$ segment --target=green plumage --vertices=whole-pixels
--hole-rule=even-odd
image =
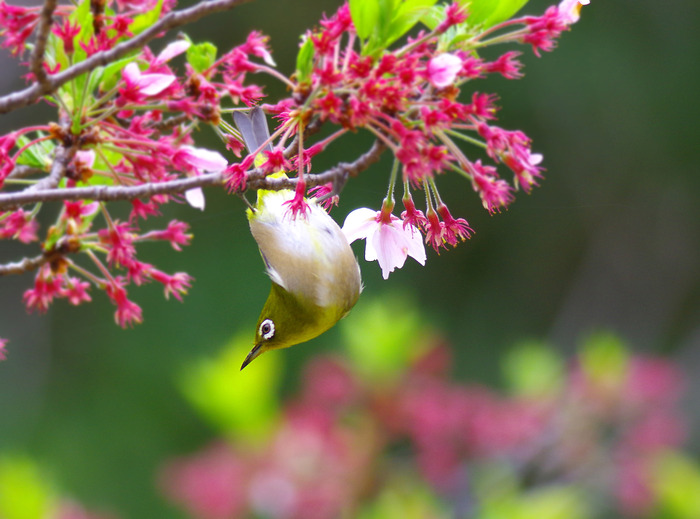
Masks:
[[[362,289],[359,266],[346,238],[337,224],[316,201],[310,200],[307,214],[293,217],[286,202],[294,198],[294,192],[290,190],[274,191],[259,190],[256,206],[247,213],[252,234],[258,245],[272,283],[271,291],[258,319],[254,347],[245,360],[241,369],[258,356],[268,350],[288,347],[312,339],[329,329],[353,307]],[[236,120],[250,151],[257,149],[249,140],[265,135],[256,128],[260,123],[260,114],[245,118],[248,122],[240,123],[240,113]],[[255,122],[256,136],[251,137],[252,128],[243,129],[251,121]]]

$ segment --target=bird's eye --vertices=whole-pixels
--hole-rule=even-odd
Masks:
[[[264,319],[260,325],[259,329],[259,333],[263,339],[268,340],[272,338],[275,333],[275,329],[274,322],[270,319]]]

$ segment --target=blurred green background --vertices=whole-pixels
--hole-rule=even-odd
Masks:
[[[697,163],[699,106],[700,4],[689,0],[592,1],[573,30],[563,35],[557,49],[539,59],[524,47],[525,77],[517,82],[496,78],[473,84],[481,91],[499,93],[499,126],[525,131],[534,141],[533,150],[544,154],[545,180],[531,195],[521,194],[507,212],[489,217],[470,188],[460,177],[438,179],[452,214],[465,217],[477,232],[469,242],[439,256],[430,250],[425,268],[409,259],[405,267],[382,281],[378,265],[361,261],[366,295],[407,294],[434,327],[442,330],[453,346],[457,379],[497,386],[500,360],[513,344],[527,337],[547,340],[568,355],[582,336],[596,329],[613,330],[639,351],[668,355],[689,375],[685,410],[691,430],[690,450],[700,452],[700,393],[700,173]],[[219,190],[209,190],[204,214],[187,206],[169,207],[161,222],[175,217],[190,222],[195,239],[179,254],[162,244],[143,244],[139,256],[168,272],[186,271],[197,280],[182,304],[163,300],[159,286],[144,286],[129,292],[144,310],[144,323],[132,330],[121,330],[113,323],[113,308],[102,294],[94,293],[94,303],[78,308],[56,303],[46,315],[27,315],[20,299],[33,280],[31,275],[0,279],[0,336],[10,339],[8,360],[0,364],[0,452],[27,456],[43,466],[64,492],[89,505],[133,518],[178,517],[155,490],[154,474],[164,459],[196,449],[215,434],[187,405],[176,385],[179,376],[200,359],[215,355],[233,334],[253,334],[253,326],[270,287],[254,241],[248,232],[242,201]],[[223,50],[242,41],[252,28],[270,35],[273,54],[282,72],[292,72],[299,34],[339,4],[328,0],[257,0],[228,13],[213,16],[186,30],[193,40],[211,39]],[[346,186],[340,206],[331,213],[339,222],[356,206],[379,207],[388,176],[389,156]],[[335,349],[340,333],[335,329],[303,346],[273,354],[286,366],[282,395],[293,393],[299,369],[309,357]],[[371,140],[359,134],[354,141],[313,163],[319,171],[364,150]],[[43,115],[30,108],[1,118],[2,132]],[[2,242],[0,262],[35,254]],[[3,55],[2,92],[10,91],[13,64]],[[200,146],[219,147],[211,132],[203,131]],[[549,3],[532,0],[524,12],[540,13]],[[267,91],[272,101],[285,93],[271,86]]]

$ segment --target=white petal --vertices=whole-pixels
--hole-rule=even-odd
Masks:
[[[133,62],[127,64],[122,71],[122,76],[127,84],[134,84],[138,81],[141,76],[141,73],[137,63]]]
[[[539,164],[541,163],[543,159],[543,155],[539,153],[531,153],[530,152],[528,161],[530,165],[534,166]]]
[[[404,234],[408,243],[408,255],[415,259],[420,265],[425,265],[426,255],[425,246],[422,235],[418,229],[409,224],[405,227]]]
[[[375,232],[378,225],[376,221],[377,212],[368,208],[358,208],[347,215],[342,228],[344,234],[349,244],[358,239],[364,239]]]
[[[382,225],[372,238],[372,242],[377,252],[379,264],[382,270],[383,279],[388,279],[389,274],[397,268],[401,268],[404,264],[407,256],[408,244],[402,232],[391,225]]]
[[[221,172],[229,166],[225,158],[218,152],[202,148],[197,148],[190,146],[183,146],[179,149],[183,152],[182,159],[192,166],[203,171],[214,172]]]
[[[263,57],[264,62],[272,67],[276,67],[277,66],[274,60],[269,52],[263,49],[262,51]]]
[[[80,150],[75,153],[75,160],[79,162],[83,165],[88,168],[92,168],[94,164],[95,158],[95,154],[94,150]]]
[[[157,74],[141,74],[137,82],[140,92],[147,96],[153,96],[160,93],[171,85],[176,79],[175,75],[167,74]]]
[[[199,209],[203,211],[205,207],[205,200],[203,192],[200,187],[190,189],[185,192],[185,198],[189,205],[194,208]]]
[[[376,261],[378,258],[377,250],[374,245],[373,240],[374,233],[368,236],[367,238],[365,250],[365,260],[369,262],[372,261]]]
[[[191,42],[184,39],[180,39],[169,44],[161,51],[155,60],[154,64],[158,65],[166,62],[180,54],[184,52],[191,46]]]

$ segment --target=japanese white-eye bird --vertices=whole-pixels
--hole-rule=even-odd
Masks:
[[[295,217],[285,203],[294,197],[294,191],[288,189],[279,191],[259,190],[255,205],[246,211],[252,234],[258,245],[272,284],[271,291],[258,319],[253,347],[242,364],[241,370],[261,354],[269,350],[284,348],[308,341],[326,331],[349,312],[358,299],[362,288],[359,265],[348,242],[339,226],[313,198],[308,200],[308,211]],[[250,113],[234,112],[234,120],[249,151],[254,153],[269,137],[266,119],[262,108],[256,107]],[[273,175],[284,176],[284,171]]]

